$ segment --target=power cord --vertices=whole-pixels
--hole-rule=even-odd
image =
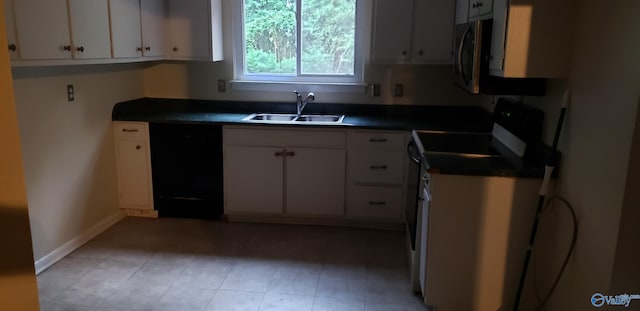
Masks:
[[[543,211],[547,209],[555,200],[562,202],[565,207],[570,211],[572,219],[573,228],[572,233],[572,237],[570,245],[562,265],[550,289],[544,298],[545,299],[541,299],[539,294],[537,280],[535,276],[536,266],[537,261],[534,259],[534,289],[536,297],[539,303],[539,305],[536,311],[544,310],[545,305],[547,304],[550,298],[558,285],[572,255],[575,248],[576,244],[578,229],[578,225],[576,213],[573,207],[564,197],[558,196],[553,196],[548,199]]]

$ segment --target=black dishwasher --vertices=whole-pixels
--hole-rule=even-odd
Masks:
[[[160,217],[177,217],[215,219],[220,217],[223,213],[223,188],[222,129],[220,125],[206,124],[176,124],[150,123],[150,139],[152,170],[154,205]]]

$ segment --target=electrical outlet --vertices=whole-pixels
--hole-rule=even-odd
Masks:
[[[381,94],[381,87],[379,83],[376,83],[372,85],[372,96],[377,97],[379,97]]]
[[[223,93],[226,92],[226,81],[221,79],[217,81],[218,85],[218,91],[219,93]]]
[[[402,97],[403,95],[403,84],[399,83],[396,83],[394,89],[394,96],[397,97]]]
[[[68,102],[70,102],[74,101],[75,97],[74,90],[74,86],[71,84],[70,84],[66,86],[67,92],[67,98]]]

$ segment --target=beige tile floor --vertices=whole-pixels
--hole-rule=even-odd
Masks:
[[[126,218],[37,277],[42,310],[123,310],[284,311],[368,311],[425,310],[420,297],[413,294],[409,287],[407,264],[404,246],[404,232],[395,232],[325,227],[212,222],[187,219],[150,219]]]

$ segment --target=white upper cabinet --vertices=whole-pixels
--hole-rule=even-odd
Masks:
[[[113,58],[130,58],[142,56],[141,35],[141,23],[140,4],[139,0],[110,0],[110,7],[111,29]]]
[[[470,19],[486,19],[491,18],[491,14],[493,9],[493,0],[469,0],[469,8],[468,13]]]
[[[221,0],[168,0],[169,5],[170,55],[172,59],[222,61],[222,36],[221,13]]]
[[[165,0],[140,0],[141,14],[141,27],[142,37],[143,55],[149,57],[162,57],[167,55],[168,39],[167,14],[166,4]]]
[[[469,0],[457,0],[456,3],[455,24],[463,24],[468,22],[469,18]]]
[[[20,41],[20,53],[21,59],[27,60],[69,59],[72,57],[68,15],[66,0],[19,0],[14,2],[14,8],[17,34]]]
[[[455,10],[455,2],[448,0],[432,0],[428,1],[420,0],[416,0],[414,7],[414,18],[412,52],[411,54],[413,62],[422,63],[441,63],[448,64],[452,62],[452,56],[454,25],[453,18]]]
[[[111,58],[109,23],[108,0],[68,0],[69,8],[72,39],[73,59],[90,59]]]
[[[11,61],[19,58],[19,50],[16,34],[12,0],[4,0],[4,9],[6,24],[6,30],[8,45],[9,54]]]
[[[14,2],[14,7],[16,26],[16,31],[20,45],[20,59],[25,60],[93,59],[104,58],[110,58],[109,22],[108,17],[108,0],[20,0]]]
[[[111,31],[112,35],[113,53],[113,58],[123,58],[152,57],[156,58],[166,56],[167,47],[166,4],[165,0],[110,0]]]
[[[430,64],[451,64],[451,58],[455,8],[455,2],[447,0],[376,0],[374,8],[372,43],[372,63],[407,63]]]
[[[566,25],[572,25],[575,18],[576,6],[575,1],[571,0],[562,1],[546,0],[538,0],[533,2],[524,0],[495,0],[493,7],[493,21],[489,70],[491,75],[513,78],[564,78],[568,76],[571,53],[572,28]]]
[[[412,30],[413,0],[376,0],[374,8],[374,19],[372,39],[372,61],[375,63],[403,63],[410,60]]]

